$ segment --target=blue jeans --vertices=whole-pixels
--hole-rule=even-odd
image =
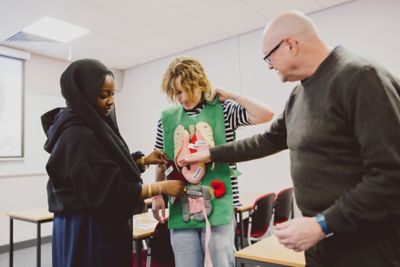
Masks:
[[[204,267],[205,239],[205,228],[201,228],[197,229],[170,229],[171,243],[174,253],[176,267]],[[209,244],[209,250],[213,266],[214,267],[234,267],[235,265],[234,255],[235,249],[234,243],[235,225],[234,219],[233,217],[230,224],[211,227],[211,238]]]

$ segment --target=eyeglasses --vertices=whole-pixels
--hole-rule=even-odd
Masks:
[[[279,48],[284,41],[285,40],[283,40],[279,42],[268,54],[264,56],[263,60],[269,64],[271,65],[271,60],[270,58],[273,53]]]

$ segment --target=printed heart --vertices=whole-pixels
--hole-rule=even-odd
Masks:
[[[197,136],[195,135],[194,134],[190,141],[190,145],[189,147],[190,153],[196,153],[197,151],[197,150],[194,145],[195,145],[197,140]]]
[[[222,180],[216,179],[211,182],[211,185],[214,190],[214,194],[216,198],[220,198],[224,196],[226,192],[226,188],[224,182]]]

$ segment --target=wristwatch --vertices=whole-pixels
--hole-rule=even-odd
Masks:
[[[333,235],[333,232],[331,232],[325,219],[325,216],[321,213],[317,213],[315,217],[317,222],[320,226],[325,236],[325,237],[329,237]]]

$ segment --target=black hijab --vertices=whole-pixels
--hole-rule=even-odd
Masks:
[[[61,92],[66,101],[67,106],[71,109],[76,112],[86,125],[98,134],[103,144],[105,144],[111,153],[112,158],[116,160],[122,167],[128,171],[134,181],[142,182],[139,169],[131,156],[128,148],[125,142],[121,136],[118,129],[114,108],[111,113],[106,119],[102,118],[96,110],[96,98],[100,93],[105,80],[106,75],[114,75],[111,71],[99,61],[92,59],[83,59],[72,62],[62,74],[60,81],[61,88]]]

